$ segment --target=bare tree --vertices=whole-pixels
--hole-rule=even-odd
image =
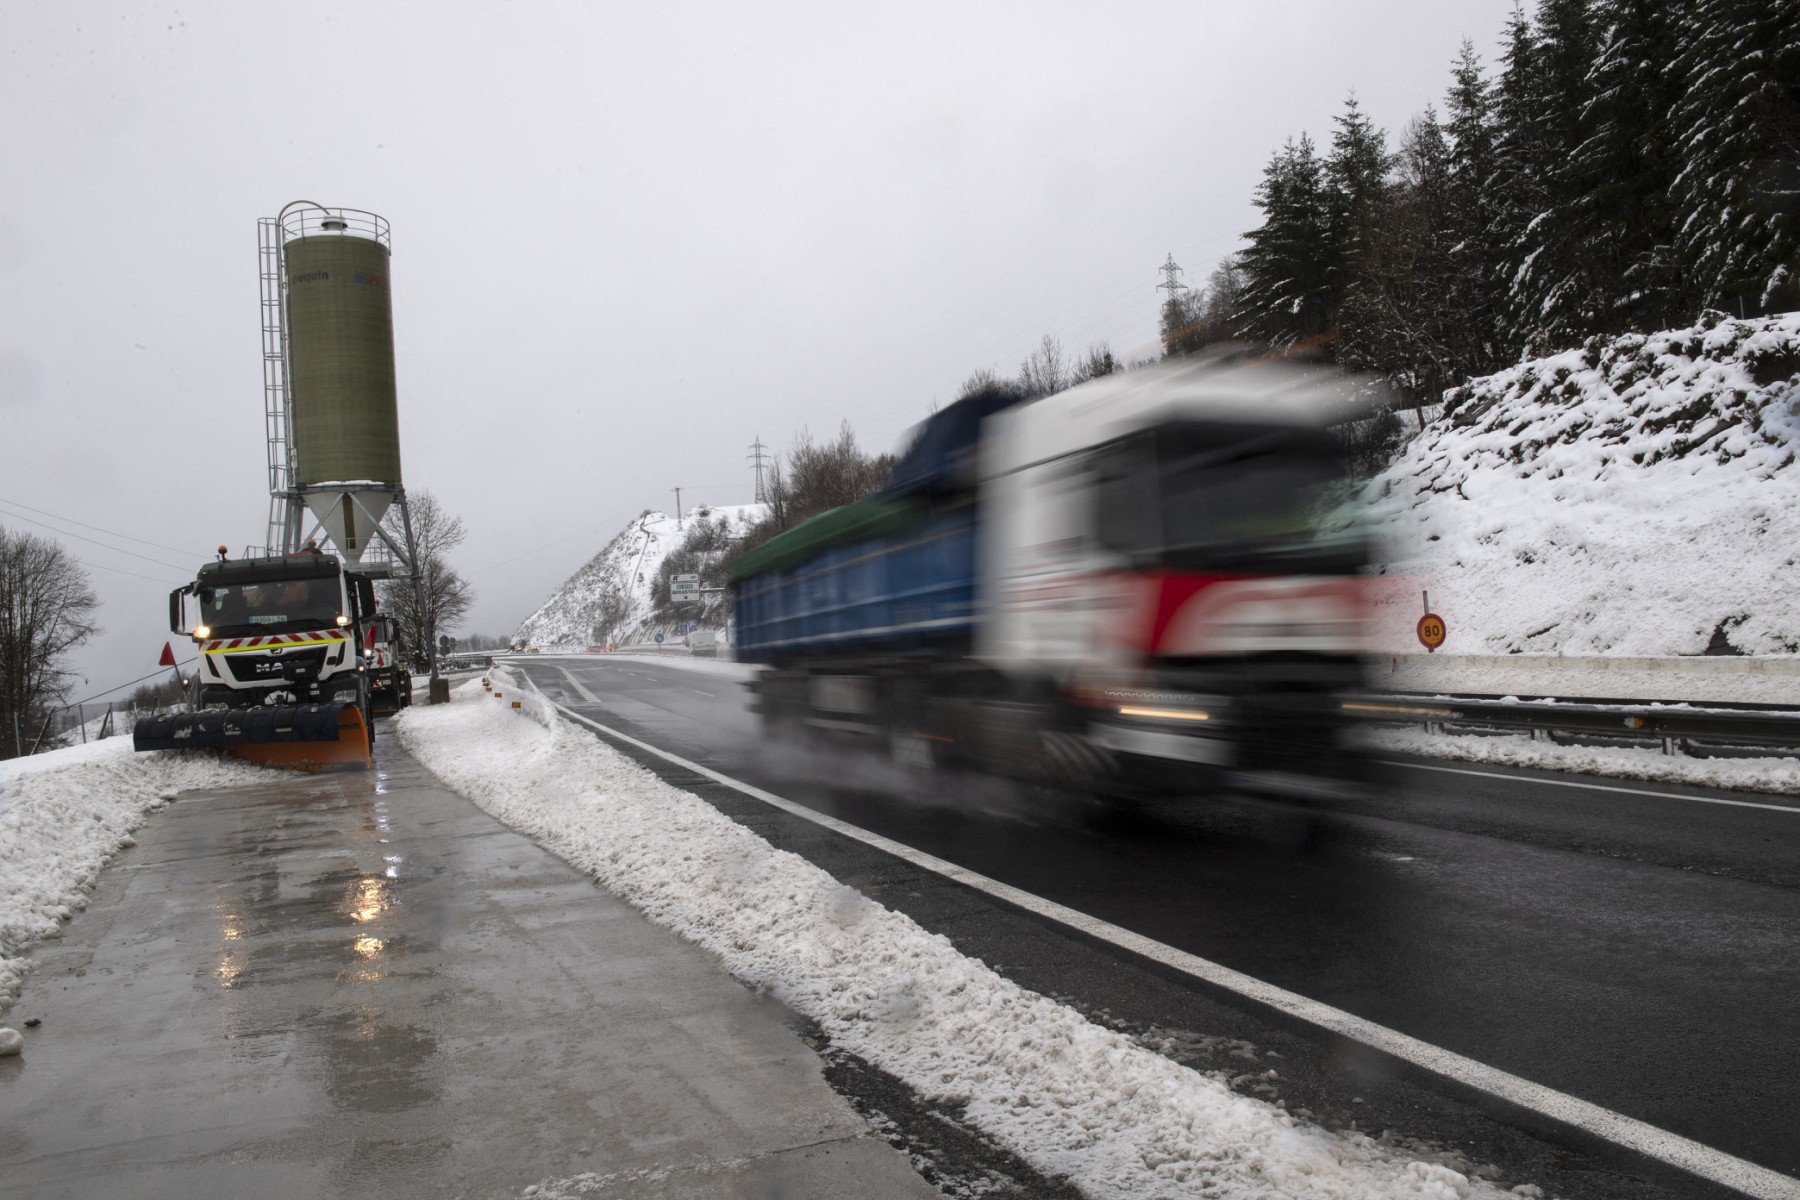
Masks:
[[[1050,395],[1065,389],[1071,382],[1060,342],[1054,335],[1046,333],[1043,337],[1038,348],[1024,360],[1020,369],[1019,384],[1029,398]]]
[[[98,605],[85,569],[56,542],[28,534],[14,534],[0,527],[0,758],[14,757],[18,743],[15,730],[41,722],[46,709],[65,697],[76,676],[66,667],[66,654],[90,639],[99,629],[92,619]]]
[[[972,372],[962,383],[958,398],[964,398],[988,390],[1000,382],[996,373],[992,368],[982,367]]]
[[[395,618],[407,650],[418,664],[430,664],[439,631],[453,628],[465,618],[474,598],[473,588],[447,561],[448,553],[463,542],[467,534],[460,519],[445,511],[430,491],[409,492],[413,536],[424,586],[416,591],[411,578],[384,581],[379,587],[382,611]],[[390,535],[404,542],[398,509],[391,509],[386,522]]]
[[[1106,342],[1092,344],[1086,355],[1076,363],[1070,378],[1070,387],[1098,378],[1113,374],[1122,369]]]
[[[866,456],[858,446],[848,421],[844,421],[835,440],[819,443],[803,430],[767,482],[772,516],[779,518],[778,530],[789,527],[823,511],[861,499],[882,487],[892,469],[891,455]]]
[[[769,514],[724,556],[726,561],[819,513],[866,497],[883,488],[892,472],[894,460],[890,454],[866,455],[858,446],[848,421],[842,423],[837,437],[832,442],[815,442],[807,431],[800,433],[786,456],[779,456],[766,477]]]

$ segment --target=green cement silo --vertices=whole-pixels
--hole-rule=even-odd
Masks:
[[[325,483],[366,481],[399,486],[401,479],[389,273],[390,251],[380,240],[342,231],[342,222],[321,223],[318,233],[308,231],[282,245],[287,288],[285,304],[295,481],[302,488]]]

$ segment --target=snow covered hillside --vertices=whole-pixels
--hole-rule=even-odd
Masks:
[[[656,610],[655,591],[666,560],[681,549],[690,534],[703,523],[720,526],[725,537],[740,537],[766,513],[764,504],[700,507],[679,520],[659,511],[648,511],[632,521],[516,629],[514,639],[546,647],[587,645],[612,641],[623,645],[648,640],[656,631],[673,634],[674,619]],[[700,613],[703,627],[722,628],[723,617],[717,611]],[[721,608],[716,602],[706,607],[712,611]]]
[[[1365,491],[1389,563],[1374,630],[1380,652],[1414,650],[1423,588],[1450,628],[1446,650],[1463,653],[1546,653],[1627,655],[1788,654],[1800,653],[1800,469],[1800,313],[1748,321],[1714,316],[1691,329],[1596,340],[1582,349],[1522,364],[1452,391],[1444,412]]]

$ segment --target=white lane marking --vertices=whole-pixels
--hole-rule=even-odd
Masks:
[[[1151,959],[1211,985],[1224,988],[1324,1030],[1354,1040],[1447,1079],[1540,1114],[1646,1156],[1762,1200],[1800,1200],[1800,1181],[1638,1120],[1490,1066],[1174,948],[828,816],[688,760],[556,705],[571,719],[762,802],[856,840],[1044,918]]]
[[[1380,760],[1384,765],[1525,783],[1592,790],[1667,799],[1769,810],[1800,816],[1800,806],[1774,804],[1665,792],[1636,788],[1543,778],[1529,775],[1517,775],[1396,760]]]
[[[599,698],[582,684],[568,668],[558,667],[557,669],[574,690],[588,703],[598,705],[602,703]]]
[[[688,690],[700,695],[710,698],[717,698],[714,694],[706,692],[704,690],[696,688],[689,688]]]

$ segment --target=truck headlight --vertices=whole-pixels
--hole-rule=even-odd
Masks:
[[[339,614],[336,618],[336,624],[340,627],[347,627],[351,622],[351,618],[346,614]]]
[[[208,625],[202,623],[195,626],[191,636],[197,640],[205,640],[210,638],[212,631]]]
[[[1207,710],[1148,707],[1132,705],[1121,705],[1117,710],[1120,716],[1191,722],[1205,722],[1211,720],[1211,715]]]

